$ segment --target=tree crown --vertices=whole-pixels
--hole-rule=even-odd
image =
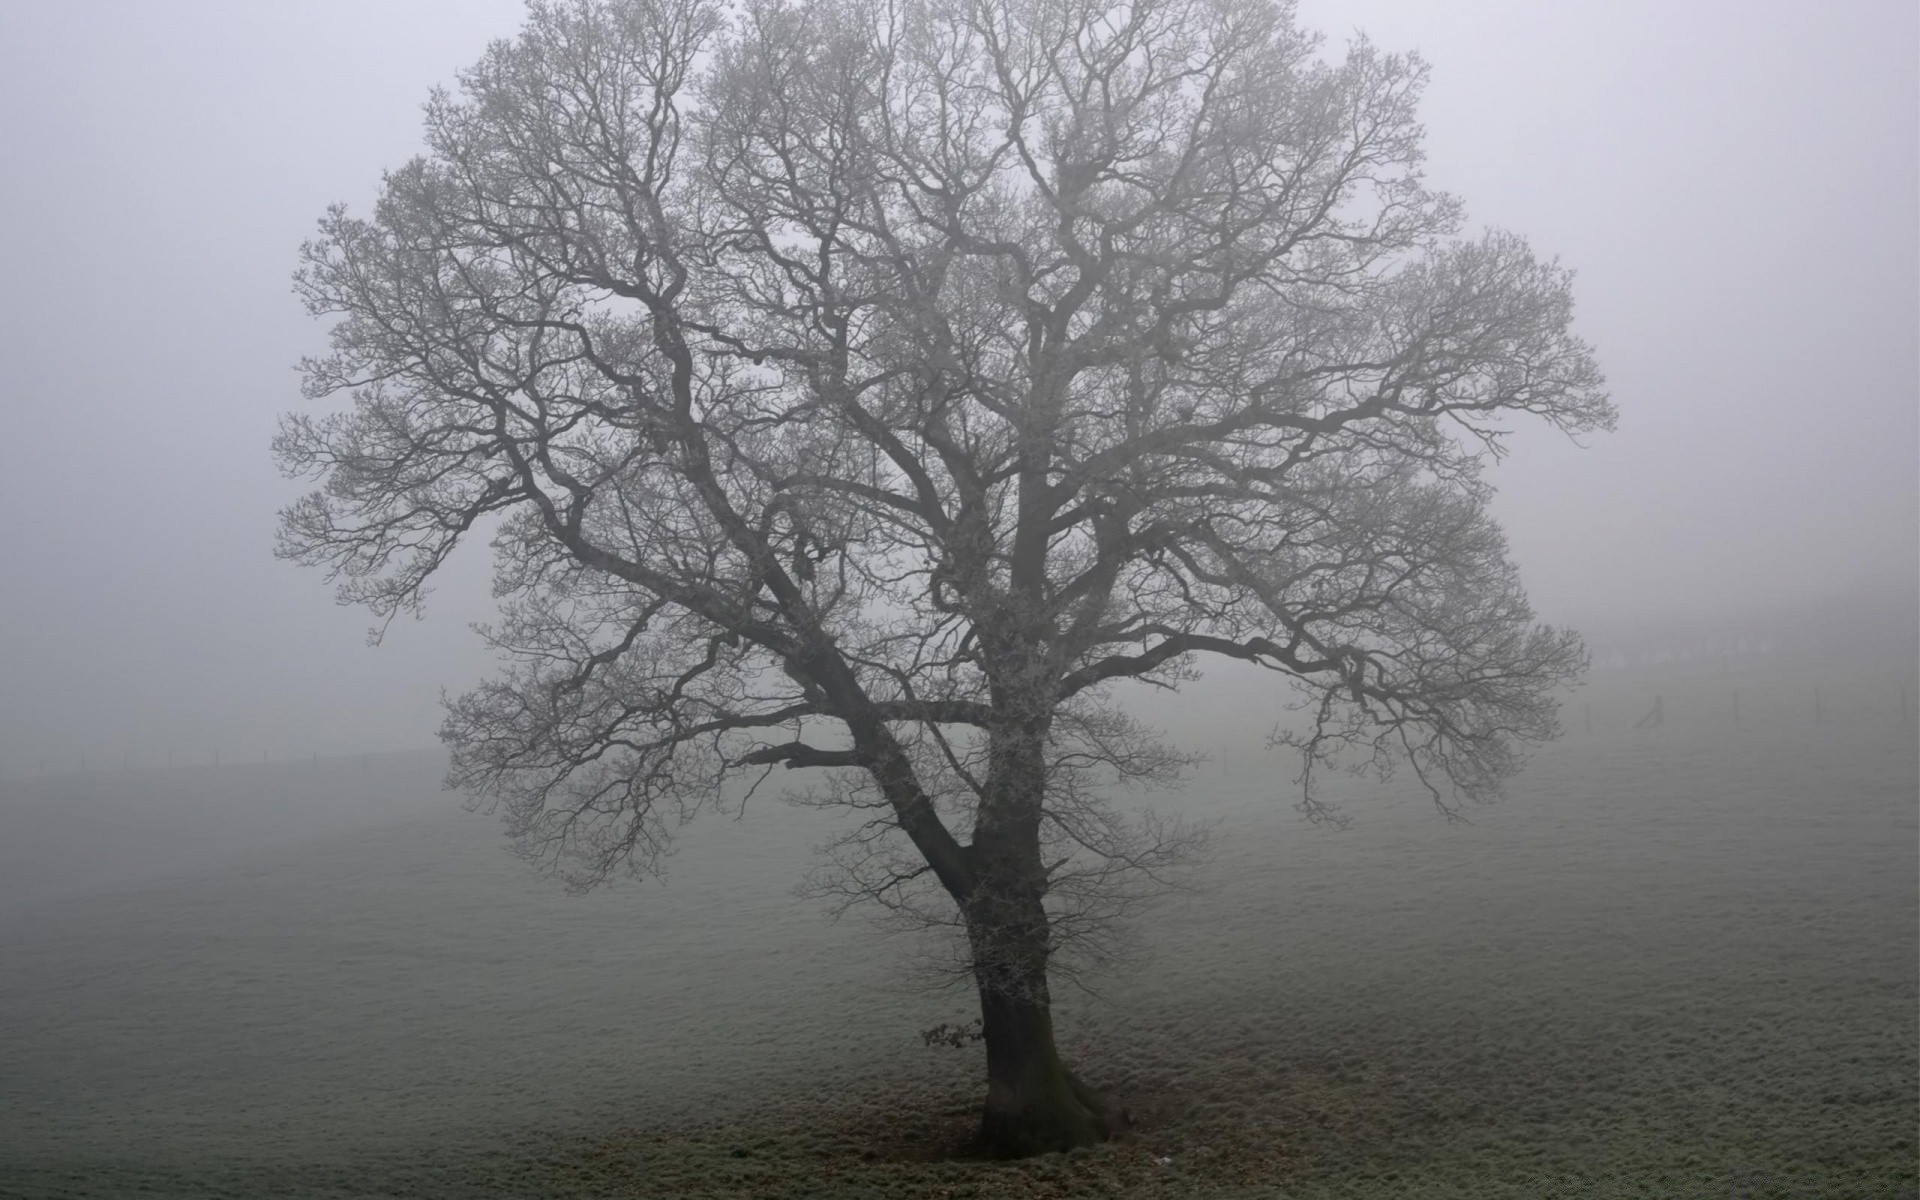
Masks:
[[[1187,760],[1112,707],[1119,682],[1179,683],[1206,656],[1255,663],[1297,679],[1313,717],[1305,761],[1409,762],[1443,805],[1493,792],[1526,745],[1556,733],[1551,693],[1583,665],[1576,637],[1535,623],[1492,519],[1482,469],[1517,414],[1576,433],[1610,428],[1614,416],[1589,348],[1570,332],[1569,275],[1503,232],[1461,239],[1459,205],[1423,184],[1417,107],[1425,66],[1359,42],[1333,57],[1274,0],[748,0],[584,0],[531,4],[528,24],[427,105],[425,155],[389,174],[371,217],[333,208],[303,252],[296,287],[314,314],[334,317],[331,353],[304,363],[308,396],[352,395],[351,412],[287,418],[276,448],[284,466],[325,484],[283,514],[282,554],[327,568],[382,619],[418,609],[426,582],[470,530],[493,527],[502,618],[487,633],[510,667],[449,707],[454,784],[503,798],[521,844],[583,886],[660,853],[674,818],[715,797],[729,771],[832,767],[833,797],[878,814],[837,853],[850,892],[898,900],[927,876],[957,897],[982,884],[981,842],[997,821],[1033,816],[1060,850],[1045,885],[1099,913],[1118,873],[1154,875],[1185,843],[1178,829],[1119,815],[1100,799],[1103,782],[1170,779]]]

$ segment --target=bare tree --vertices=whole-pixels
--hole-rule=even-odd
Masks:
[[[1311,776],[1324,763],[1411,764],[1443,809],[1494,792],[1524,746],[1557,733],[1552,692],[1584,664],[1577,637],[1536,624],[1488,512],[1482,469],[1517,413],[1578,433],[1614,419],[1588,348],[1571,334],[1568,277],[1506,233],[1460,240],[1457,203],[1421,182],[1420,62],[1358,44],[1331,56],[1274,0],[745,0],[583,0],[532,4],[527,25],[427,105],[426,155],[389,174],[371,219],[330,210],[296,278],[313,314],[335,317],[330,355],[304,363],[308,396],[352,395],[352,412],[285,420],[278,457],[325,486],[284,513],[282,554],[325,567],[383,620],[419,608],[426,583],[469,530],[494,528],[505,673],[450,704],[451,784],[496,798],[522,848],[579,887],[657,863],[678,820],[717,800],[731,773],[819,767],[814,799],[864,808],[871,819],[836,847],[825,887],[962,929],[987,1049],[984,1143],[1012,1156],[1105,1137],[1120,1114],[1061,1064],[1049,1016],[1049,964],[1075,946],[1099,952],[1116,919],[1192,846],[1190,830],[1127,814],[1104,799],[1116,783],[1170,781],[1190,760],[1113,707],[1124,681],[1177,685],[1210,655],[1291,675],[1310,703],[1303,804],[1324,816]]]

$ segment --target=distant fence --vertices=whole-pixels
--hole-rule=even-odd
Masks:
[[[1623,710],[1638,715],[1624,722],[1622,704],[1632,704],[1616,694],[1601,706],[1598,729],[1623,728],[1636,731],[1662,728],[1676,720],[1693,727],[1716,725],[1737,729],[1749,724],[1796,722],[1812,726],[1890,723],[1911,727],[1915,720],[1915,695],[1910,686],[1840,688],[1808,685],[1803,687],[1690,689],[1681,708],[1669,702],[1667,691],[1648,691],[1639,707]],[[1563,708],[1563,724],[1571,733],[1577,724],[1567,717],[1577,715],[1578,731],[1591,736],[1596,732],[1596,704],[1581,699]],[[1743,692],[1748,698],[1743,712]]]
[[[1920,736],[1920,688],[1886,679],[1783,679],[1774,683],[1720,683],[1701,679],[1657,680],[1616,676],[1562,697],[1560,716],[1563,743],[1679,735],[1783,734],[1790,730],[1813,736],[1904,729]],[[1190,748],[1204,752],[1210,769],[1237,775],[1249,771],[1272,772],[1278,762],[1264,735],[1237,733],[1230,742],[1217,734]],[[1297,715],[1287,726],[1298,727]],[[1281,764],[1292,771],[1293,761]]]

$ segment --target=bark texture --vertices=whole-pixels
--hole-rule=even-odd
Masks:
[[[1047,873],[1042,857],[1041,831],[1046,805],[1048,719],[1042,686],[1021,701],[1009,687],[999,692],[999,710],[1018,716],[993,731],[988,796],[971,848],[978,867],[972,892],[956,897],[966,915],[973,972],[978,989],[987,1062],[987,1085],[979,1136],[983,1151],[1003,1158],[1062,1151],[1104,1140],[1124,1125],[1124,1113],[1065,1067],[1054,1036],[1048,969],[1053,947],[1052,921],[1046,905]],[[1031,680],[1041,668],[1025,661],[1016,667],[1002,666],[1002,673]]]
[[[1126,1127],[1125,1111],[1076,1077],[1061,1060],[1055,1041],[1050,1007],[1045,998],[1022,997],[984,988],[980,997],[987,1054],[987,1088],[979,1134],[981,1146],[988,1154],[1010,1158],[1065,1150],[1102,1141]]]

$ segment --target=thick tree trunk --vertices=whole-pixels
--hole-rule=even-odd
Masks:
[[[981,1006],[983,1039],[987,1050],[987,1090],[980,1131],[981,1147],[993,1156],[1010,1158],[1066,1150],[1106,1139],[1124,1123],[1124,1115],[1070,1073],[1060,1058],[1054,1035],[1047,975],[1051,932],[1043,900],[1044,876],[1037,872],[1037,844],[1027,831],[1002,827],[974,844],[991,865],[969,908],[969,934]]]
[[[1011,1158],[1066,1150],[1104,1140],[1124,1126],[1125,1114],[1071,1074],[1060,1058],[1054,1039],[1051,1011],[1044,997],[1021,996],[982,986],[981,1004],[988,1063],[988,1083],[980,1130],[981,1148],[996,1157]]]
[[[988,1078],[980,1132],[981,1148],[992,1155],[1009,1158],[1066,1150],[1104,1140],[1122,1127],[1126,1115],[1068,1072],[1054,1039],[1047,974],[1053,938],[1045,902],[1049,875],[1042,862],[1040,832],[1048,776],[1045,756],[1051,684],[1024,694],[996,694],[997,707],[1016,716],[993,730],[987,803],[982,805],[968,854],[975,870],[971,889],[959,899],[966,918],[975,978],[979,989]]]

